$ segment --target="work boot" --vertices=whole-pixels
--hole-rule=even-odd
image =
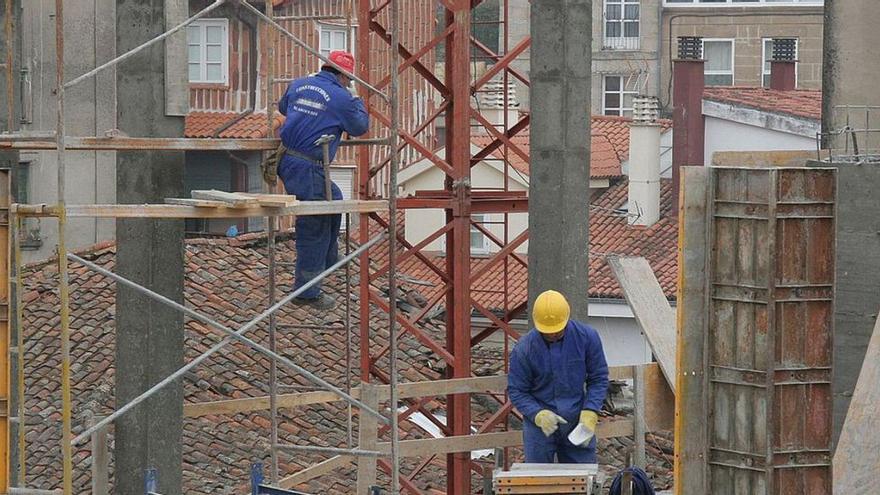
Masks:
[[[294,298],[293,302],[298,305],[305,306],[310,306],[316,309],[325,311],[333,309],[336,305],[336,302],[331,298],[321,293],[317,298],[306,299],[304,298]]]

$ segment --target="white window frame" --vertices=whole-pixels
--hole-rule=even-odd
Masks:
[[[638,50],[640,47],[641,25],[641,15],[642,11],[641,0],[603,0],[603,47],[607,49],[620,50]],[[607,17],[608,6],[609,2],[620,6],[622,19],[609,21]],[[634,4],[638,6],[639,10],[639,17],[634,20],[627,20],[625,17],[627,4],[631,5]],[[625,34],[626,23],[634,23],[638,26],[639,36],[633,37],[627,37]],[[620,36],[609,36],[607,26],[610,21],[620,25]]]
[[[735,62],[736,40],[733,38],[705,38],[702,40],[701,51],[701,58],[705,59],[704,52],[704,46],[705,42],[729,42],[731,47],[731,66],[729,70],[714,70],[704,69],[704,76],[719,75],[731,75],[731,81],[730,86],[734,86],[736,82],[735,69]]]
[[[491,241],[484,233],[480,231],[473,225],[470,225],[469,238],[470,251],[472,255],[486,255],[490,254]],[[490,230],[489,223],[491,226],[492,218],[491,214],[471,214],[472,223],[479,223],[488,230]],[[472,237],[474,234],[478,235],[482,240],[482,247],[475,247],[472,241]]]
[[[229,23],[228,19],[222,18],[215,18],[213,19],[200,19],[195,21],[188,26],[187,30],[192,27],[200,28],[202,32],[200,47],[201,53],[199,65],[200,65],[200,78],[196,80],[189,79],[189,82],[193,84],[214,84],[229,85]],[[218,26],[222,27],[221,72],[221,80],[209,80],[207,77],[207,39],[206,28],[210,26]],[[187,73],[189,76],[189,67],[192,63],[189,59],[189,48],[188,31],[187,33]]]
[[[601,96],[602,104],[602,115],[610,115],[606,112],[613,109],[606,106],[606,96],[609,92],[607,88],[607,78],[612,77],[616,77],[620,79],[620,89],[611,92],[619,95],[620,106],[616,108],[618,113],[612,115],[623,116],[631,116],[633,109],[624,105],[626,95],[638,95],[638,90],[627,90],[626,82],[632,77],[637,77],[633,75],[611,74],[602,74],[602,92]]]
[[[824,0],[756,0],[748,1],[726,0],[714,1],[692,0],[663,0],[663,7],[674,8],[732,8],[765,7],[820,7],[824,6]]]
[[[347,29],[347,26],[343,25],[324,23],[316,23],[317,25],[318,45],[317,50],[325,56],[329,56],[330,51],[337,50],[347,50],[351,53],[355,53],[356,33],[356,26],[352,25],[349,33]],[[347,35],[346,44],[345,42],[346,47],[339,48],[331,47],[326,50],[328,53],[324,54],[325,49],[322,42],[323,38],[323,34],[325,31],[332,32],[340,32]],[[319,59],[318,64],[318,68],[324,65],[324,61]]]
[[[774,38],[770,37],[762,38],[762,62],[761,79],[763,87],[770,87],[770,82],[768,78],[766,85],[764,83],[764,78],[771,75],[771,66],[770,62],[772,58],[772,41]],[[795,60],[798,58],[799,46],[799,39],[795,38],[790,38],[795,40]],[[795,61],[795,87],[797,87],[798,73],[798,67],[799,63]],[[770,42],[769,51],[768,50],[768,42]]]

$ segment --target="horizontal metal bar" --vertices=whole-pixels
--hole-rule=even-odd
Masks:
[[[290,444],[280,444],[275,447],[280,450],[295,452],[301,452],[318,453],[338,455],[346,455],[370,457],[388,457],[389,453],[385,452],[356,449],[351,449],[328,447],[310,446]]]
[[[178,303],[126,279],[95,264],[68,253],[66,258],[83,265],[147,296],[172,306],[190,316],[228,334],[224,339],[146,391],[94,425],[73,439],[72,444],[76,445],[89,438],[92,433],[108,425],[119,417],[163,388],[181,377],[234,340],[238,340],[247,345],[274,358],[279,362],[295,370],[314,383],[336,394],[345,400],[387,424],[391,420],[329,383],[285,358],[243,336],[243,334],[252,329],[263,320],[287,304],[331,273],[357,257],[360,254],[387,237],[387,233],[382,233],[361,246],[305,284],[235,331]]]
[[[77,84],[122,61],[127,59],[170,36],[224,4],[227,0],[218,0],[176,26],[156,37],[111,60],[76,78],[66,83],[62,86],[62,90],[69,88]]]
[[[275,16],[271,18],[277,21],[293,21],[316,20],[344,20],[348,17],[341,15],[307,15],[305,16]]]
[[[143,151],[148,150],[171,151],[270,151],[278,148],[280,140],[272,138],[187,138],[183,137],[165,138],[133,137],[65,137],[65,149],[79,151]],[[57,150],[57,143],[54,137],[37,139],[23,139],[16,136],[0,136],[0,149],[35,150]]]

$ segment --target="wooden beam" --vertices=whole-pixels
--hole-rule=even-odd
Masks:
[[[293,206],[281,208],[260,207],[234,208],[228,207],[208,208],[182,205],[164,204],[132,205],[120,204],[70,205],[66,207],[67,217],[110,218],[230,218],[322,215],[352,213],[367,213],[387,210],[387,200],[341,200],[339,201],[303,201]],[[12,207],[12,212],[25,217],[51,217],[58,216],[57,208],[50,205],[16,205]]]
[[[706,484],[706,458],[707,440],[704,419],[708,417],[704,382],[705,378],[704,351],[706,344],[708,305],[706,270],[708,238],[708,170],[703,167],[682,167],[681,178],[679,217],[679,238],[677,315],[676,378],[674,441],[674,464],[675,494],[709,493]]]
[[[123,137],[65,137],[65,149],[72,151],[142,151],[146,150],[171,151],[261,151],[276,150],[279,144],[279,139],[268,139],[182,138],[145,138]],[[6,149],[29,150],[57,150],[57,144],[54,138],[41,140],[37,139],[16,139],[12,137],[5,139],[0,136],[0,150]]]
[[[858,493],[871,486],[876,486],[880,469],[880,431],[877,426],[880,415],[880,318],[878,318],[866,352],[862,367],[846,416],[833,458],[833,494],[840,495]]]
[[[404,399],[464,393],[503,393],[507,386],[507,374],[493,376],[403,383],[398,386],[399,398]],[[646,421],[649,431],[670,429],[672,425],[672,408],[673,396],[657,364],[645,364]],[[268,396],[259,397],[184,404],[184,417],[198,417],[210,415],[237,414],[270,409]],[[324,391],[284,394],[277,396],[278,408],[289,408],[342,401],[337,394]],[[611,379],[622,380],[633,378],[632,366],[617,366],[608,368]],[[380,401],[388,400],[390,387],[386,385],[376,387]],[[352,397],[359,398],[361,393],[360,388],[353,388]]]
[[[357,494],[365,494],[370,492],[370,487],[376,484],[377,476],[377,458],[369,456],[359,456],[357,462]],[[362,450],[374,450],[378,442],[378,427],[377,420],[373,415],[359,414],[358,447]],[[361,387],[362,392],[361,399],[365,405],[376,410],[378,409],[378,391],[375,385],[365,382]]]
[[[639,257],[625,257],[609,256],[607,261],[624,294],[626,300],[649,343],[654,355],[674,393],[675,390],[675,338],[676,332],[674,311],[670,306],[656,277],[646,259]]]
[[[636,365],[634,370],[635,374],[633,381],[634,391],[634,410],[633,414],[634,424],[634,456],[633,461],[634,465],[644,470],[646,466],[645,436],[647,427],[645,419],[646,409],[646,393],[645,388],[646,384],[645,365]]]
[[[290,489],[317,477],[325,475],[338,468],[347,467],[355,460],[352,456],[342,455],[337,455],[284,478],[279,481],[280,488]]]

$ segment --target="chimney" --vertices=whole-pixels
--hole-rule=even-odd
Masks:
[[[776,90],[781,90],[786,91],[796,89],[796,47],[797,40],[789,38],[772,39],[772,50],[770,88]]]
[[[704,88],[704,61],[702,57],[702,37],[679,37],[678,57],[673,63],[673,174],[673,203],[672,214],[677,216],[680,181],[680,167],[685,166],[704,166],[704,120],[702,112],[702,103]]]
[[[496,80],[488,82],[476,97],[475,105],[483,117],[500,132],[505,132],[505,121],[504,100],[505,90],[503,82]],[[514,82],[509,81],[506,89],[507,97],[507,125],[508,129],[517,123],[519,119],[519,104],[517,100]],[[475,134],[485,135],[489,134],[488,130],[473,119],[472,126]]]
[[[661,127],[657,122],[659,115],[659,103],[656,98],[639,96],[634,99],[633,121],[630,127],[630,147],[628,193],[629,224],[640,226],[651,226],[660,219],[660,149]]]

